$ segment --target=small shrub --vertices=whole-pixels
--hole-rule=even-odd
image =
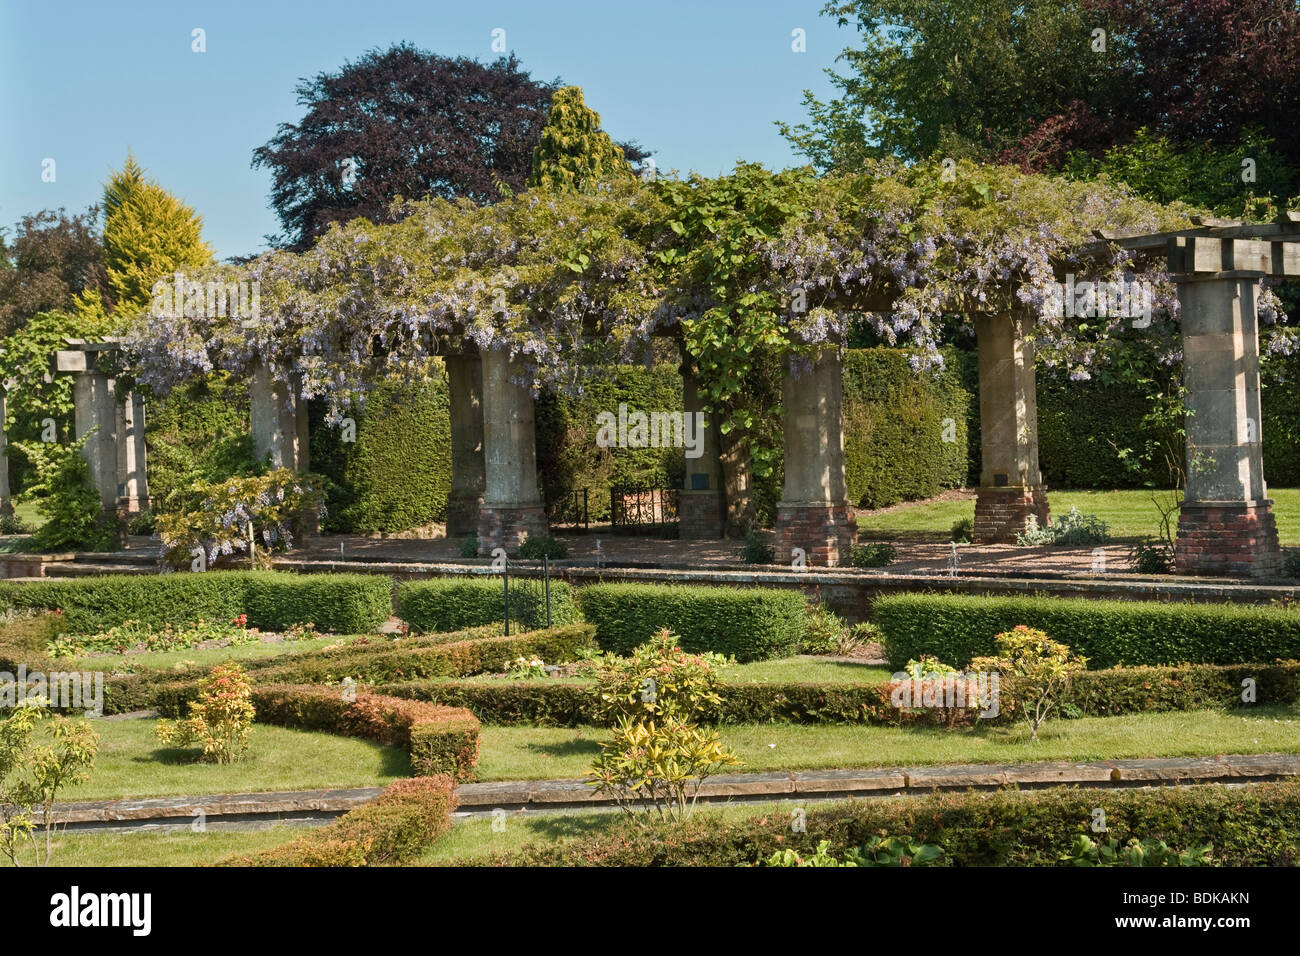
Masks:
[[[596,710],[601,722],[609,726],[621,718],[648,719],[676,716],[686,720],[697,720],[706,709],[715,708],[721,703],[719,671],[728,663],[721,655],[710,653],[694,655],[684,652],[671,632],[663,628],[648,642],[633,649],[627,658],[608,653],[599,665],[589,692],[597,701]]]
[[[479,537],[475,534],[471,534],[461,539],[458,549],[460,556],[468,559],[477,558],[480,546]]]
[[[856,544],[851,548],[849,558],[851,566],[859,568],[874,568],[888,566],[896,560],[897,553],[896,549],[892,544],[885,542],[870,542],[872,543]]]
[[[997,635],[998,656],[971,660],[970,668],[976,671],[997,672],[1010,678],[1015,690],[1011,702],[1012,708],[1022,713],[1031,730],[1031,738],[1036,740],[1041,726],[1068,694],[1072,677],[1086,668],[1087,659],[1072,654],[1068,646],[1052,640],[1042,631],[1019,625],[1010,631]]]
[[[528,535],[520,545],[518,551],[518,555],[521,559],[540,560],[544,557],[553,560],[566,558],[568,554],[568,547],[549,533],[542,535]]]
[[[1300,578],[1300,551],[1294,550],[1286,554],[1283,564],[1283,573],[1286,577],[1295,578]]]
[[[899,837],[874,835],[866,844],[848,850],[841,862],[830,851],[830,841],[820,841],[814,854],[803,856],[788,848],[777,851],[759,864],[763,866],[788,867],[899,867],[942,866],[946,863],[942,847],[929,844],[918,844],[905,837]]]
[[[14,866],[20,866],[27,846],[31,851],[30,861],[38,865],[48,865],[57,828],[53,820],[54,803],[61,789],[86,781],[98,750],[98,738],[86,721],[54,717],[51,734],[53,744],[33,745],[33,738],[43,719],[49,715],[44,698],[28,698],[0,720],[0,849]],[[38,825],[44,835],[43,848],[37,843],[36,832]]]
[[[799,654],[848,656],[859,647],[878,638],[878,632],[872,623],[863,622],[850,626],[824,604],[809,604],[805,637],[801,640],[798,650]]]
[[[1061,857],[1061,862],[1078,867],[1196,867],[1212,865],[1212,845],[1206,844],[1179,851],[1172,849],[1162,840],[1130,838],[1122,848],[1117,839],[1111,836],[1105,843],[1098,844],[1084,833],[1076,836],[1069,852]]]
[[[1174,569],[1174,554],[1166,543],[1157,539],[1148,538],[1134,546],[1130,551],[1128,557],[1133,571],[1142,574],[1171,574]]]
[[[201,745],[204,760],[221,764],[234,762],[247,750],[250,731],[254,716],[250,682],[240,666],[232,663],[216,665],[199,683],[199,699],[191,703],[189,717],[181,722],[160,721],[156,731],[159,740],[168,745],[182,747],[197,743]]]
[[[773,546],[769,544],[761,532],[752,530],[747,533],[744,546],[741,552],[742,561],[747,564],[771,564],[775,562],[775,551]]]
[[[1059,545],[1064,546],[1080,546],[1108,544],[1111,540],[1106,523],[1094,515],[1083,515],[1074,507],[1067,514],[1042,528],[1038,528],[1036,516],[1029,516],[1025,531],[1017,536],[1017,544],[1023,546]]]
[[[643,825],[653,818],[662,823],[685,820],[693,812],[701,783],[724,767],[740,765],[740,760],[723,744],[717,732],[670,715],[651,719],[618,718],[611,741],[604,742],[587,776],[597,792],[611,794],[619,806],[629,817]]]
[[[0,511],[0,535],[23,535],[32,533],[32,529],[28,524],[15,514]]]
[[[959,543],[969,543],[973,542],[974,532],[974,522],[972,518],[963,518],[953,524],[950,533],[950,540]]]
[[[538,658],[528,658],[520,655],[512,663],[506,674],[507,678],[514,680],[528,680],[543,679],[547,677],[547,673],[544,661]]]

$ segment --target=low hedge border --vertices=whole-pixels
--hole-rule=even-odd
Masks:
[[[110,575],[77,579],[41,581],[9,585],[8,598],[14,608],[64,611],[70,633],[94,634],[134,619],[156,629],[201,620],[229,621],[245,613],[250,626],[278,632],[293,624],[313,623],[323,631],[334,633],[373,633],[392,615],[392,579],[381,575],[357,574],[320,574],[302,575],[271,571],[212,571],[153,575]]]
[[[504,580],[500,577],[483,578],[442,578],[403,583],[396,589],[395,602],[398,615],[410,624],[413,630],[423,633],[451,631],[505,620]],[[511,579],[509,590],[511,623],[521,630],[534,630],[548,627],[544,582],[531,579]],[[561,626],[578,622],[581,618],[571,586],[567,582],[552,580],[550,584],[551,626]]]
[[[749,866],[783,848],[814,854],[819,841],[828,840],[836,857],[880,834],[905,835],[920,843],[940,845],[955,866],[1057,866],[1077,835],[1088,834],[1094,808],[1104,807],[1109,834],[1124,843],[1131,837],[1159,839],[1178,849],[1212,843],[1215,864],[1229,866],[1283,866],[1300,864],[1300,782],[1290,781],[1228,788],[1213,784],[1150,789],[1004,791],[937,794],[896,800],[863,800],[807,808],[804,832],[792,834],[788,812],[767,812],[736,822],[703,811],[683,824],[645,830],[627,822],[595,836],[530,845],[515,851],[462,861],[462,865],[529,866]]]
[[[602,649],[625,655],[652,637],[659,629],[667,627],[679,636],[681,648],[693,654],[711,651],[734,657],[741,663],[792,655],[806,632],[806,600],[800,591],[764,588],[611,583],[589,585],[578,590],[578,602],[585,619],[595,625],[597,641]]]
[[[1229,665],[1247,661],[1300,659],[1300,612],[1273,607],[1032,597],[993,597],[941,594],[906,594],[882,597],[873,606],[873,618],[881,631],[890,665],[897,669],[927,653],[960,669],[976,657],[996,654],[995,636],[1020,624],[1039,629],[1089,659],[1089,668],[1099,670],[1119,666],[1157,666],[1190,663]]]
[[[1243,681],[1254,680],[1256,699],[1252,706],[1300,702],[1300,662],[1261,665],[1151,667],[1085,672],[1074,680],[1068,700],[1085,716],[1114,716],[1126,714],[1243,707]],[[902,722],[941,722],[939,710],[901,712],[890,703],[889,684],[773,683],[723,684],[721,705],[701,716],[710,723],[838,723],[896,725]],[[586,684],[556,682],[461,682],[433,681],[390,684],[377,689],[388,695],[467,708],[486,724],[503,725],[525,724],[571,727],[599,722]],[[1007,720],[1005,712],[995,720]]]
[[[273,685],[253,687],[252,698],[257,722],[355,737],[406,750],[410,755],[414,776],[446,775],[458,781],[472,779],[480,755],[480,723],[468,710],[365,692],[355,694],[354,699],[345,699],[339,688]]]
[[[452,779],[447,776],[427,776],[394,782],[371,804],[351,811],[326,826],[312,830],[289,843],[253,854],[229,857],[216,866],[349,867],[402,864],[415,859],[429,845],[449,831],[457,800]]]
[[[359,684],[378,684],[443,677],[467,677],[482,673],[507,670],[517,656],[536,657],[550,661],[572,661],[594,647],[592,626],[580,624],[507,636],[495,636],[500,626],[490,625],[449,635],[349,645],[334,651],[319,650],[266,659],[243,661],[244,667],[254,685],[281,684],[338,684],[349,676]],[[107,676],[105,680],[105,714],[118,714],[167,705],[179,695],[194,694],[202,668],[183,676],[172,670],[149,670],[135,674]]]

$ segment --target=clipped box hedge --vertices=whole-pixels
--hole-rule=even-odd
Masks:
[[[927,653],[960,669],[975,657],[995,654],[995,636],[1020,624],[1037,628],[1089,658],[1089,669],[1142,665],[1267,663],[1281,659],[1300,659],[1300,613],[1274,607],[1028,597],[988,597],[942,594],[906,594],[879,598],[873,607],[873,618],[881,631],[890,666],[897,669]]]
[[[1066,699],[1084,716],[1114,716],[1127,714],[1294,704],[1300,701],[1300,663],[1266,665],[1199,666],[1122,668],[1087,672],[1074,679]],[[720,685],[721,704],[706,709],[699,718],[706,723],[745,724],[774,723],[892,725],[941,721],[938,710],[902,713],[891,705],[890,683],[751,682]],[[587,685],[556,681],[508,682],[414,681],[383,686],[380,690],[387,695],[467,708],[485,723],[500,725],[526,724],[569,727],[599,723],[598,710]],[[1242,701],[1243,680],[1254,681],[1256,700],[1249,705]],[[1000,714],[986,722],[1005,722],[1013,717],[1005,706]],[[1014,695],[1014,682],[1004,680],[1001,692]]]
[[[665,626],[679,636],[681,648],[692,653],[715,651],[745,662],[793,655],[806,630],[806,599],[796,590],[643,584],[637,583],[594,584],[578,591],[578,602],[585,619],[596,626],[596,639],[602,649],[626,655]]]
[[[452,631],[505,620],[504,586],[502,577],[483,578],[444,578],[404,583],[398,587],[396,598],[397,614],[417,632],[428,633]],[[543,581],[526,578],[511,578],[509,586],[510,618],[512,630],[534,630],[548,626]],[[567,582],[552,580],[550,584],[551,626],[563,626],[581,620],[572,589]]]
[[[116,575],[25,583],[11,586],[10,598],[15,608],[63,610],[69,632],[95,634],[134,619],[155,629],[202,620],[228,621],[247,613],[250,626],[279,631],[293,624],[314,623],[320,630],[337,633],[365,633],[375,631],[391,614],[392,580],[384,576],[357,574],[322,574],[302,575],[270,571],[211,571],[200,573],[177,573],[154,575]]]
[[[388,786],[374,803],[351,811],[326,826],[310,830],[304,835],[284,845],[252,854],[234,856],[221,861],[218,866],[320,867],[395,865],[408,862],[418,857],[425,848],[449,831],[457,800],[453,781],[448,776],[431,776],[398,781]]]
[[[860,800],[808,807],[802,832],[792,834],[789,813],[760,811],[741,819],[702,812],[683,823],[646,829],[629,822],[600,833],[576,839],[533,843],[520,849],[464,861],[462,865],[535,866],[722,866],[751,865],[784,848],[811,855],[824,839],[836,857],[878,835],[906,836],[919,843],[939,845],[955,866],[1058,866],[1077,835],[1088,834],[1095,807],[1105,809],[1108,834],[1123,843],[1132,837],[1158,839],[1177,849],[1211,843],[1214,863],[1226,866],[1292,866],[1300,864],[1300,780],[1229,788],[1214,784],[1145,789],[1092,790],[1061,787],[1034,791],[944,793],[893,800]]]
[[[253,687],[252,696],[257,722],[355,737],[408,751],[414,775],[421,776],[444,774],[456,780],[471,780],[478,762],[480,723],[468,710],[376,694],[359,693],[346,700],[340,688],[272,685]]]
[[[273,631],[282,631],[294,624],[313,623],[322,631],[341,634],[373,633],[393,614],[392,603],[393,580],[387,576],[364,574],[288,574],[272,572],[254,572],[245,577],[244,608],[250,626]]]

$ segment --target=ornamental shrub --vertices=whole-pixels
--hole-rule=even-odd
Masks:
[[[202,747],[202,760],[221,764],[233,762],[241,757],[248,748],[248,740],[254,717],[254,707],[251,701],[251,684],[240,666],[236,663],[215,665],[206,677],[200,679],[198,700],[191,703],[188,718],[178,723],[162,720],[156,727],[157,738],[165,744],[181,748],[196,742]]]

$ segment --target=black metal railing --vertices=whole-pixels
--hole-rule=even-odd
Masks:
[[[610,519],[614,533],[638,534],[656,534],[677,523],[679,518],[679,488],[655,485],[626,483],[610,486]]]
[[[583,488],[567,492],[546,503],[546,512],[548,524],[553,527],[580,527],[586,529],[589,525],[589,489]]]

